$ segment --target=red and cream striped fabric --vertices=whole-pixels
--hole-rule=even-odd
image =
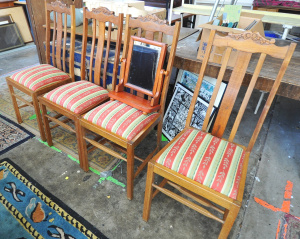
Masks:
[[[221,193],[234,199],[236,199],[240,182],[245,152],[242,148],[234,144],[195,129],[188,129],[170,146],[169,146],[156,161],[160,164],[200,183]]]
[[[94,106],[95,107],[103,101],[108,95],[108,91],[103,88],[92,83],[87,81],[80,81],[76,82],[73,82],[59,87],[51,91],[44,95],[44,97],[53,102],[77,114],[82,114],[86,109]]]
[[[145,115],[144,116],[143,112],[128,105],[118,101],[109,101],[105,103],[90,111],[84,115],[84,119],[85,119],[97,125],[118,135],[128,140],[131,140],[143,130],[151,121],[160,115],[156,112]]]
[[[54,83],[60,81],[70,78],[69,75],[62,71],[50,65],[46,64],[44,64],[23,70],[12,75],[10,78],[19,83],[23,85],[31,90],[35,91],[43,87]]]

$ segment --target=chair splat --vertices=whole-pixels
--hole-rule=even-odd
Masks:
[[[50,29],[50,14],[53,14],[53,22],[52,27],[53,25],[52,41],[51,45],[52,49],[52,54],[51,52],[53,66],[54,66],[61,70],[66,71],[66,67],[67,61],[66,62],[67,36],[68,36],[67,31],[67,20],[68,16],[75,15],[75,6],[71,5],[69,9],[64,3],[57,1],[46,6],[46,29],[46,59],[48,64],[52,63],[51,62],[50,57],[50,45],[48,41],[50,42],[50,38],[51,34]],[[73,71],[74,60],[72,54],[70,54],[69,65],[69,73],[73,80],[74,78],[74,69]],[[71,28],[72,33],[70,37],[72,38],[70,42],[71,43],[70,47],[70,51],[74,50],[74,46],[73,41],[75,42],[75,29]],[[71,18],[72,23],[70,25],[75,24],[75,19]]]
[[[228,83],[225,94],[222,101],[216,120],[213,128],[212,133],[213,135],[218,137],[222,137],[226,127],[228,121],[230,116],[237,96],[247,69],[252,54],[247,52],[240,52],[242,51],[238,52],[237,60]]]
[[[113,12],[104,7],[100,7],[91,11],[84,11],[84,33],[83,46],[86,47],[87,43],[88,24],[88,19],[92,19],[92,34],[91,51],[90,53],[86,53],[87,50],[86,48],[82,51],[81,60],[86,62],[86,54],[88,54],[89,58],[90,58],[87,64],[89,71],[89,76],[87,80],[101,86],[105,88],[107,87],[107,71],[109,62],[110,52],[112,42],[116,42],[115,47],[115,55],[120,55],[121,43],[116,41],[121,38],[122,34],[123,26],[120,25],[121,17],[123,20],[123,14],[119,14],[119,16],[115,16]],[[112,89],[114,89],[117,77],[118,71],[116,67],[114,67],[113,72]],[[81,68],[81,78],[85,80],[86,69],[86,65]],[[114,64],[119,64],[119,58],[115,56]],[[117,32],[117,33],[114,39],[112,35]],[[100,66],[103,65],[103,71],[101,67],[94,67],[96,66]]]

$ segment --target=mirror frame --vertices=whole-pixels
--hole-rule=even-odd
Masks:
[[[167,48],[167,44],[160,42],[150,40],[143,38],[142,38],[135,36],[131,36],[128,52],[128,56],[126,62],[125,73],[124,82],[124,86],[131,89],[135,90],[151,97],[154,97],[159,87],[159,82],[161,78],[160,76],[162,69],[163,71],[163,66],[166,55]],[[134,44],[134,41],[136,41],[147,44],[152,45],[159,47],[161,47],[161,50],[155,76],[155,78],[152,91],[148,90],[132,84],[128,82],[129,73]]]

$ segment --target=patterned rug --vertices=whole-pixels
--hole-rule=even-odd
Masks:
[[[33,134],[21,126],[1,115],[0,116],[0,155],[1,155],[6,152],[19,145],[31,138],[35,136]]]
[[[78,159],[78,155],[76,135],[73,133],[61,127],[57,127],[51,131],[53,137],[54,145],[57,148],[76,159]],[[5,78],[7,76],[9,76],[18,71],[28,68],[33,66],[30,66],[25,68],[12,72],[0,76],[0,113],[16,122],[15,114],[9,93]],[[90,166],[100,172],[110,170],[114,167],[118,160],[114,157],[102,151],[97,149],[89,153]],[[36,119],[34,109],[31,107],[27,107],[20,109],[23,121],[22,126],[34,134],[39,136],[39,132]],[[26,95],[19,91],[15,90],[17,94],[22,95],[26,99],[30,100]]]
[[[0,160],[0,238],[63,238],[67,239],[92,238],[107,238],[97,229],[46,190],[14,163],[8,159]]]

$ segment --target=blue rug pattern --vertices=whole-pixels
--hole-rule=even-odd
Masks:
[[[14,163],[8,159],[0,160],[0,239],[11,238],[62,238],[66,239],[97,238],[107,238],[97,229],[55,197],[40,185]]]

